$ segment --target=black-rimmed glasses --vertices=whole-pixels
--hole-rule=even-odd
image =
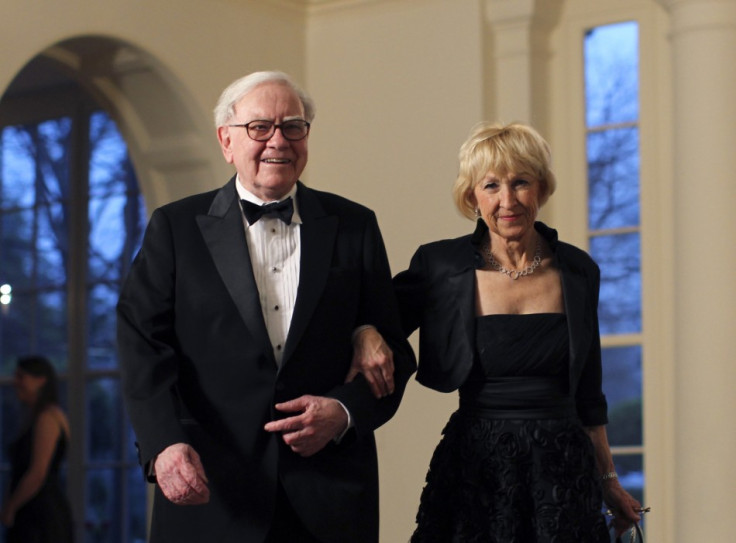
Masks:
[[[244,124],[230,124],[229,127],[241,127],[245,128],[247,133],[250,138],[256,141],[263,142],[268,141],[274,134],[276,129],[280,129],[284,138],[290,141],[298,141],[303,139],[308,135],[310,127],[310,123],[302,119],[286,120],[280,124],[267,120],[254,120]]]

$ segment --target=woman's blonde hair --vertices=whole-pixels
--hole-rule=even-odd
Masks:
[[[459,172],[453,187],[453,196],[456,206],[465,217],[472,219],[476,219],[475,208],[472,198],[474,187],[491,171],[498,176],[504,176],[513,173],[527,173],[535,176],[540,183],[539,208],[545,203],[556,188],[556,180],[551,168],[551,153],[549,145],[536,130],[529,126],[518,123],[505,124],[500,123],[482,122],[474,127],[470,135],[460,148],[459,157]]]

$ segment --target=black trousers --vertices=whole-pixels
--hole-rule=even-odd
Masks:
[[[293,508],[280,483],[278,486],[276,509],[274,519],[267,537],[265,543],[323,543],[310,533]]]

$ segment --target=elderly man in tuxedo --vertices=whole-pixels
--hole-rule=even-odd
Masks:
[[[298,180],[307,163],[307,142],[315,110],[309,97],[281,72],[256,72],[234,82],[222,94],[215,111],[217,134],[225,159],[237,172],[222,188],[165,205],[153,212],[140,250],[123,287],[118,306],[118,336],[125,402],[137,437],[140,459],[148,478],[156,483],[151,533],[151,543],[346,543],[378,542],[378,480],[374,430],[392,417],[399,405],[406,382],[415,369],[415,358],[401,331],[384,244],[373,211],[341,197],[309,188]],[[362,373],[346,382],[353,354],[353,341],[369,324],[385,337],[392,352],[367,353],[378,361],[391,360],[372,378],[395,392],[374,395]]]

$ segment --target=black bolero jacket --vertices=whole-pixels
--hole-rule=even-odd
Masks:
[[[475,270],[483,265],[479,247],[487,231],[486,224],[479,220],[474,234],[421,245],[412,258],[409,269],[396,275],[393,282],[400,308],[403,328],[407,336],[419,327],[420,331],[419,363],[416,379],[425,386],[443,392],[456,391],[469,376],[476,357],[474,337],[475,301]],[[535,229],[551,246],[556,264],[561,274],[563,295],[570,336],[569,390],[575,398],[578,415],[585,426],[607,424],[607,403],[602,391],[601,351],[597,312],[600,278],[600,269],[587,253],[571,245],[558,240],[557,232],[540,222],[535,222]]]

